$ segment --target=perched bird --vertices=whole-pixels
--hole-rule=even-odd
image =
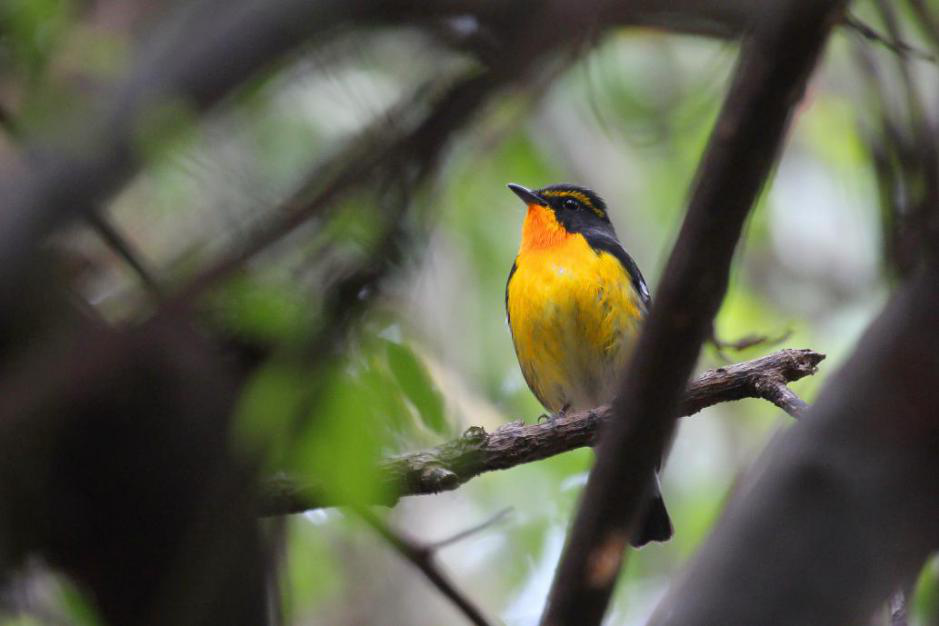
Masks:
[[[593,408],[612,401],[617,393],[628,358],[638,337],[639,327],[651,304],[650,293],[636,264],[620,244],[603,200],[590,189],[562,183],[533,191],[515,183],[507,185],[527,206],[520,247],[507,281],[505,299],[508,320],[518,360],[527,383],[542,405],[553,415]],[[672,526],[655,478],[655,485],[631,543],[639,547],[650,541],[665,541],[672,536]]]

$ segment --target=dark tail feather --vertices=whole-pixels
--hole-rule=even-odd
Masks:
[[[631,545],[638,548],[651,541],[664,542],[671,538],[673,531],[672,525],[663,499],[659,490],[657,477],[654,490],[646,504],[638,525],[630,541]]]

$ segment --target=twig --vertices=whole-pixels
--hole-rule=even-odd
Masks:
[[[884,73],[873,55],[863,46],[857,45],[855,57],[873,104],[871,116],[878,118],[876,129],[863,131],[877,178],[881,208],[884,255],[888,267],[897,277],[908,278],[916,268],[939,231],[934,215],[939,202],[939,183],[935,175],[939,162],[939,156],[931,140],[935,124],[927,114],[927,110],[914,82],[909,63],[903,58],[896,59],[897,72]],[[900,24],[892,4],[887,2],[877,2],[883,24],[892,38],[901,37]],[[904,101],[900,107],[893,106],[896,86],[884,80],[888,77],[898,77]]]
[[[102,210],[92,210],[85,212],[85,217],[92,228],[113,251],[126,262],[138,276],[146,289],[150,291],[158,300],[162,292],[153,272],[149,271],[140,254],[124,235],[105,216]],[[0,104],[0,127],[5,131],[11,140],[17,142],[21,139],[22,131],[11,113]]]
[[[935,123],[930,118],[914,81],[909,64],[901,58],[897,63],[905,97],[910,130],[909,150],[900,153],[901,165],[910,172],[902,177],[909,183],[910,201],[908,224],[912,232],[917,233],[917,239],[913,241],[916,254],[935,255],[939,253],[933,245],[939,235],[939,180],[935,172],[939,171],[939,150],[932,139],[935,133]],[[876,4],[885,26],[892,37],[898,40],[901,36],[900,25],[893,3],[884,0],[879,0]]]
[[[141,283],[151,294],[158,301],[162,295],[162,290],[156,276],[148,267],[139,251],[133,245],[101,212],[92,210],[87,212],[85,216],[88,222],[104,241],[137,275]]]
[[[926,4],[923,0],[908,0],[908,3],[918,19],[914,21],[926,35],[934,47],[939,47],[939,22],[933,12]]]
[[[711,335],[708,340],[714,348],[719,358],[727,362],[731,361],[724,352],[725,349],[731,349],[737,351],[742,351],[757,346],[773,346],[781,344],[787,340],[792,334],[792,330],[788,329],[779,335],[774,337],[763,334],[749,334],[732,341],[724,340],[717,336],[716,332],[712,329]]]
[[[249,260],[312,219],[323,216],[334,203],[350,190],[374,180],[380,168],[400,167],[403,159],[415,160],[419,177],[430,170],[446,143],[472,120],[474,115],[506,83],[507,77],[478,72],[459,78],[434,100],[427,115],[415,123],[413,111],[426,107],[427,99],[421,94],[403,99],[393,112],[367,129],[344,150],[312,171],[295,194],[273,212],[276,217],[268,222],[249,242],[233,250],[208,266],[169,299],[168,307],[187,304],[206,290],[235,273]]]
[[[877,121],[864,123],[859,117],[859,134],[863,139],[869,153],[879,193],[882,239],[882,255],[885,265],[898,276],[908,276],[918,261],[918,248],[915,244],[915,229],[910,228],[909,222],[910,202],[913,195],[906,184],[914,178],[909,157],[913,152],[906,134],[901,129],[886,103],[887,89],[878,63],[867,46],[857,44],[854,48],[854,57],[870,99],[874,104],[870,115]]]
[[[379,463],[379,474],[392,504],[401,496],[427,494],[453,490],[478,475],[544,459],[574,449],[595,444],[598,430],[611,419],[611,407],[605,406],[593,410],[568,414],[549,422],[528,424],[512,422],[489,433],[479,427],[470,427],[462,437],[431,449],[389,458]],[[763,398],[779,404],[785,411],[802,410],[785,384],[813,374],[825,355],[809,350],[785,349],[761,358],[707,371],[690,383],[676,412],[681,416],[690,416],[714,404],[746,398]],[[260,515],[277,515],[301,512],[310,509],[341,504],[325,500],[315,481],[297,479],[282,474],[266,479],[260,490]],[[789,393],[780,395],[780,388]]]
[[[34,160],[26,174],[16,173],[0,178],[0,193],[4,198],[4,211],[0,213],[0,294],[12,294],[31,259],[38,241],[53,229],[79,216],[84,207],[102,205],[143,164],[137,145],[139,130],[155,109],[168,102],[184,102],[198,114],[212,108],[248,80],[316,35],[320,44],[349,23],[384,24],[417,18],[425,20],[467,11],[465,2],[429,4],[412,0],[394,0],[380,3],[338,0],[311,3],[304,0],[204,0],[179,9],[141,49],[136,66],[95,110],[95,115],[66,122],[58,145],[40,151],[48,142],[26,147],[27,154],[40,153],[45,158]],[[481,2],[483,7],[497,3]]]
[[[843,20],[844,24],[869,41],[878,43],[900,56],[905,58],[907,56],[934,63],[938,60],[934,54],[919,49],[895,37],[888,37],[880,33],[853,15],[846,15]]]
[[[761,394],[761,397],[784,410],[786,413],[795,418],[801,418],[804,413],[808,409],[808,405],[785,385],[785,381],[768,378],[760,380],[756,385]]]
[[[390,528],[386,523],[367,509],[356,507],[352,508],[359,517],[371,527],[401,554],[406,559],[422,572],[427,579],[447,598],[452,602],[476,625],[486,625],[490,624],[479,609],[463,594],[458,590],[444,573],[437,566],[434,559],[434,552],[432,548],[415,542]]]
[[[513,507],[508,507],[501,510],[488,519],[474,526],[459,532],[447,538],[431,543],[427,545],[430,550],[437,551],[447,546],[457,543],[482,531],[496,524],[505,518],[513,511]]]
[[[0,294],[11,295],[39,240],[55,228],[76,217],[81,207],[101,205],[127,181],[142,164],[136,145],[140,125],[165,102],[186,102],[199,114],[222,101],[241,85],[315,36],[320,44],[349,24],[367,25],[403,23],[432,23],[434,19],[471,15],[487,22],[507,17],[523,19],[532,15],[526,3],[497,0],[468,0],[433,3],[405,0],[374,2],[334,0],[313,3],[306,0],[202,0],[177,11],[141,49],[137,66],[120,82],[91,117],[74,119],[60,135],[61,142],[24,175],[0,176],[0,192],[6,205],[0,215]],[[738,36],[747,26],[753,7],[746,0],[726,1],[715,7],[693,0],[647,0],[637,5],[598,0],[589,8],[561,2],[550,3],[556,20],[566,8],[568,30],[562,29],[547,47],[534,28],[511,30],[511,39],[529,39],[538,46],[537,56],[547,56],[570,36],[581,36],[598,22],[606,27],[652,23],[682,32],[698,32],[728,37]],[[513,59],[511,54],[504,54],[499,62]]]
[[[675,427],[676,406],[725,293],[734,251],[749,211],[769,175],[795,108],[832,28],[842,15],[845,1],[791,0],[766,6],[750,38],[744,42],[733,81],[695,178],[688,211],[658,288],[655,303],[643,329],[614,406],[614,417],[600,442],[596,462],[583,493],[581,502],[558,567],[542,619],[545,624],[599,624],[603,620],[633,527],[643,507],[653,475]]]

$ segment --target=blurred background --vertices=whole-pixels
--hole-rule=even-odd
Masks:
[[[535,421],[543,410],[528,389],[517,365],[505,319],[503,290],[519,241],[524,208],[504,186],[510,181],[533,187],[566,181],[592,188],[605,198],[620,239],[654,289],[680,225],[690,182],[727,87],[739,45],[733,39],[654,26],[611,28],[504,84],[441,149],[428,173],[389,169],[386,177],[414,185],[401,200],[385,178],[338,197],[323,210],[238,265],[238,270],[197,290],[195,315],[202,327],[263,351],[238,390],[231,444],[265,476],[278,472],[317,477],[336,497],[368,496],[376,490],[375,459],[438,445],[477,425],[492,430],[511,420]],[[205,115],[182,100],[152,110],[134,138],[144,166],[91,220],[78,220],[45,243],[69,295],[110,325],[135,326],[233,252],[247,249],[302,199],[322,192],[336,165],[369,160],[370,138],[412,127],[436,97],[478,70],[487,33],[474,17],[449,19],[441,28],[409,25],[338,32],[281,60]],[[935,95],[939,73],[931,41],[911,3],[898,3],[897,19],[906,48],[895,50],[847,25],[839,27],[801,105],[780,165],[747,225],[715,332],[726,343],[761,335],[769,340],[743,350],[705,346],[697,371],[759,356],[781,347],[810,348],[828,355],[817,374],[791,386],[809,404],[880,308],[897,274],[876,160],[882,117],[903,106],[894,102],[902,65],[923,94]],[[490,616],[510,624],[536,624],[593,454],[582,448],[539,462],[479,476],[452,493],[405,498],[387,513],[388,525],[421,542],[436,542],[499,514],[491,525],[438,551],[437,558],[458,587]],[[98,99],[134,65],[139,43],[184,4],[118,0],[5,0],[0,7],[0,164],[8,173],[23,165],[22,138],[61,137],[63,122],[95,108]],[[322,509],[262,522],[271,550],[268,583],[278,605],[273,619],[289,623],[435,624],[463,623],[466,619],[382,538],[345,509]],[[738,476],[792,419],[764,400],[719,404],[683,421],[663,473],[663,491],[676,527],[674,539],[630,554],[607,621],[641,624],[712,527]],[[0,621],[8,623],[85,623],[103,620],[83,586],[40,557],[31,557],[8,578],[0,595]],[[933,558],[920,576],[908,615],[912,623],[928,623],[939,618],[939,561]],[[352,282],[356,296],[336,299],[379,250],[387,250],[391,232],[394,252],[376,281]],[[879,32],[889,33],[874,3],[856,2],[852,14]],[[483,44],[453,44],[477,36]]]

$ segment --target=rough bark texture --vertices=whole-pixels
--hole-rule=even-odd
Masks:
[[[429,450],[393,457],[382,462],[380,474],[385,480],[387,494],[392,495],[392,502],[401,496],[433,493],[455,489],[467,481],[485,472],[504,469],[543,459],[580,447],[594,445],[600,426],[609,420],[611,413],[609,405],[589,411],[573,413],[550,421],[528,424],[512,422],[490,433],[479,427],[472,427],[461,437]],[[679,408],[679,416],[688,416],[717,403],[748,398],[763,398],[775,403],[792,415],[794,406],[789,397],[801,402],[785,385],[812,374],[825,355],[806,349],[800,350],[786,349],[761,358],[707,371],[695,379],[688,387]],[[315,484],[280,475],[267,480],[262,487],[261,514],[270,515],[292,513],[335,504],[321,500]],[[788,400],[776,402],[781,396]]]

